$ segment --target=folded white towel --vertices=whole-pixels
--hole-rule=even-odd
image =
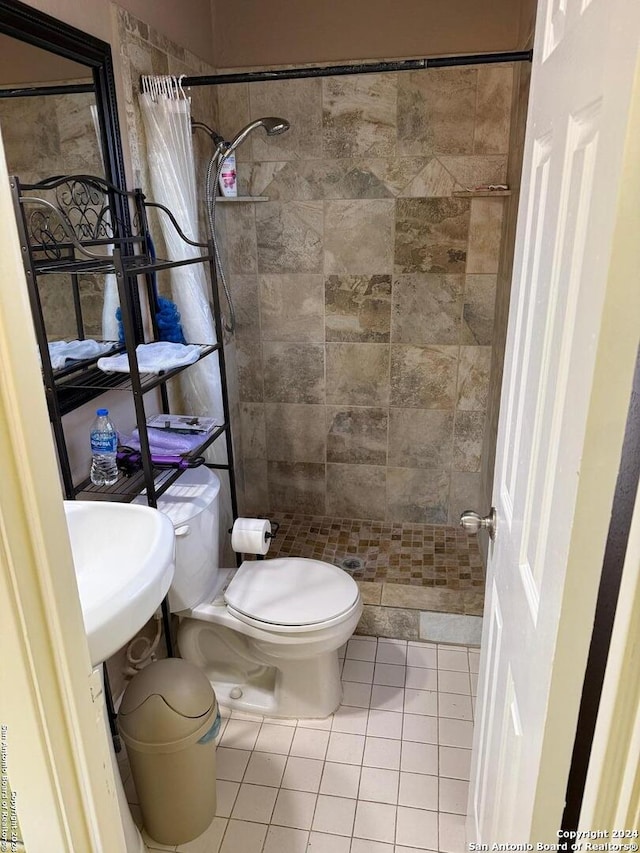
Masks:
[[[116,342],[101,342],[91,339],[84,340],[60,341],[50,342],[48,346],[53,369],[59,369],[65,366],[65,363],[70,360],[78,360],[92,358],[110,351],[116,346]]]
[[[198,360],[201,348],[197,345],[188,345],[166,342],[157,342],[148,344],[141,344],[136,349],[139,371],[143,373],[157,373],[192,364]],[[113,372],[130,373],[128,356],[124,353],[114,356],[98,359],[97,366],[105,372]]]

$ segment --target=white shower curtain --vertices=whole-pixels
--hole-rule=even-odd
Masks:
[[[146,136],[147,155],[151,184],[149,200],[164,205],[173,213],[186,236],[192,240],[199,241],[196,180],[192,137],[190,100],[183,90],[177,77],[143,77],[143,90],[139,98]],[[203,263],[170,269],[173,299],[180,311],[182,328],[188,343],[210,344],[216,342],[216,331],[210,305],[210,290]],[[212,354],[180,375],[181,390],[190,413],[216,418],[221,424],[224,418],[219,364],[217,355]],[[197,257],[204,251],[183,242],[164,212],[157,212],[170,261]],[[222,476],[221,534],[232,525],[232,516],[228,482]],[[209,462],[222,463],[227,461],[223,438],[210,446],[207,456]],[[221,536],[221,545],[228,537]]]
[[[102,339],[106,341],[117,341],[119,337],[119,325],[115,315],[119,305],[119,298],[116,275],[111,273],[104,275],[102,321]],[[105,171],[103,151],[102,150],[98,111],[97,105],[90,105],[92,120],[96,136],[96,144],[102,165],[103,175]],[[106,231],[111,228],[111,219],[107,212],[104,222]],[[111,255],[113,251],[113,246],[109,244],[106,248],[106,253]]]

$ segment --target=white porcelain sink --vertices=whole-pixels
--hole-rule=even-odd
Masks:
[[[174,573],[175,536],[172,523],[165,514],[145,506],[112,502],[80,501],[65,501],[64,505],[92,666],[103,662],[127,643],[149,620],[168,592]]]

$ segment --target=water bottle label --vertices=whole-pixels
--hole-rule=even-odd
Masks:
[[[117,449],[117,433],[91,433],[91,449],[93,453],[116,453]]]

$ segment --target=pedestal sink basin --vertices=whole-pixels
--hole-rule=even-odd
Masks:
[[[112,502],[84,501],[65,501],[64,506],[92,666],[100,664],[129,642],[153,615],[166,595],[173,579],[175,539],[173,526],[167,515],[145,506]]]
[[[99,665],[130,641],[152,616],[168,592],[174,573],[175,536],[172,523],[166,515],[149,507],[131,504],[84,501],[65,501],[64,506],[92,667]],[[147,849],[131,815],[122,783],[105,714],[105,734],[109,743],[117,796],[127,853],[143,853]]]

